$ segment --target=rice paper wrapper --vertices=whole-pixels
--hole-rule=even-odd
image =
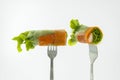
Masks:
[[[101,29],[96,26],[95,26],[91,27],[93,26],[89,27],[84,25],[82,25],[78,32],[77,32],[75,36],[76,36],[78,42],[83,43],[94,44],[98,44],[102,39],[103,35],[101,30],[99,30]]]

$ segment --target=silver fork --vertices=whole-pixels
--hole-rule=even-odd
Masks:
[[[90,63],[90,80],[94,80],[93,67],[93,65],[98,56],[98,51],[97,46],[89,44],[89,51]]]
[[[54,72],[53,65],[53,61],[57,54],[57,46],[53,46],[51,45],[47,47],[47,52],[48,56],[50,59],[50,80],[54,80],[54,75],[53,70]]]

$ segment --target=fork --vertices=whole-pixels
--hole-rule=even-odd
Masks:
[[[53,71],[54,73],[53,65],[53,61],[57,54],[57,46],[53,46],[51,45],[47,47],[47,52],[48,56],[50,59],[50,80],[54,80],[54,74]]]
[[[97,46],[89,44],[89,51],[90,63],[90,80],[94,80],[93,67],[93,65],[98,56],[98,51]]]

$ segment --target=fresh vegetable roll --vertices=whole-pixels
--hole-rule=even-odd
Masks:
[[[17,49],[20,53],[22,50],[21,45],[24,44],[26,45],[26,50],[33,49],[36,45],[43,46],[53,45],[58,46],[65,46],[66,45],[67,33],[65,30],[30,30],[32,31],[28,31],[24,32],[13,38],[13,40],[16,40],[18,44],[17,45]]]
[[[55,30],[54,33],[46,35],[40,36],[39,39],[39,45],[44,46],[44,45],[48,45],[52,44],[53,45],[62,46],[66,45],[66,38],[67,40],[66,36],[67,38],[66,31],[64,30]]]
[[[78,41],[80,42],[92,44],[98,44],[101,40],[102,35],[101,30],[96,26],[92,26],[94,27],[87,27],[86,31],[85,29],[84,32],[78,31],[80,32],[77,32],[76,36]]]
[[[69,44],[70,45],[74,45],[78,42],[92,44],[97,44],[102,40],[103,36],[103,34],[99,27],[95,26],[91,26],[91,27],[81,24],[79,24],[78,20],[71,20],[70,24],[70,28],[71,27],[73,31],[70,38],[68,42]]]

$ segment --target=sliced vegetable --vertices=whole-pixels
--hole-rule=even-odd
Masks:
[[[13,38],[13,40],[16,40],[17,42],[17,48],[18,52],[21,52],[22,50],[21,45],[25,43],[26,41],[27,43],[26,39],[27,41],[27,36],[29,32],[27,31],[23,33],[22,33],[19,35]]]
[[[70,22],[70,28],[72,29],[72,33],[71,33],[69,41],[68,39],[68,44],[71,46],[75,45],[77,42],[78,41],[83,43],[94,44],[98,44],[102,39],[103,35],[101,30],[97,27],[96,26],[90,27],[87,26],[82,24],[79,24],[79,21],[76,19],[72,19]],[[90,35],[91,33],[91,37]]]
[[[79,28],[79,22],[76,18],[75,21],[73,18],[70,22],[70,26],[72,29],[76,29]]]
[[[76,40],[75,33],[80,29],[80,25],[78,20],[76,19],[72,19],[70,22],[70,28],[72,29],[72,33],[71,33],[69,41],[68,39],[68,44],[71,46],[75,45],[77,42],[77,38]]]
[[[94,28],[92,32],[93,36],[93,40],[92,43],[94,44],[98,44],[102,39],[103,35],[101,31],[99,30],[101,29],[95,28]]]

